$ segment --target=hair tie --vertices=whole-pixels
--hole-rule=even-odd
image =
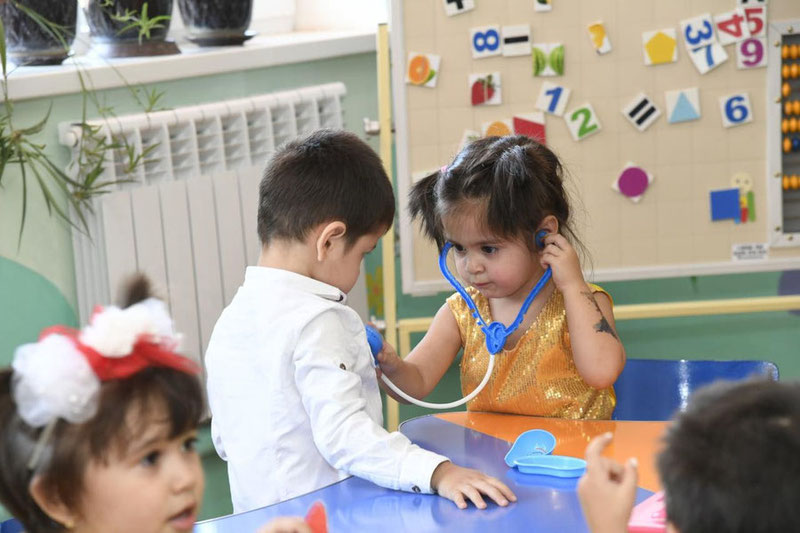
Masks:
[[[200,371],[198,363],[178,353],[181,336],[174,332],[172,321],[163,302],[152,298],[123,309],[114,306],[98,307],[83,331],[61,326],[53,326],[43,330],[37,342],[23,345],[16,349],[13,362],[13,385],[12,392],[19,416],[25,423],[34,428],[44,427],[28,465],[31,470],[36,467],[58,419],[62,418],[70,423],[83,423],[96,414],[101,383],[108,380],[126,378],[148,367],[155,366],[169,367],[190,374],[196,374]]]
[[[440,173],[442,173],[442,174],[446,173],[448,168],[447,165],[443,165],[440,169]]]

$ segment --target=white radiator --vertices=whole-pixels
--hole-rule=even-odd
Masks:
[[[342,99],[346,92],[344,84],[336,83],[148,114],[125,116],[96,122],[107,138],[123,135],[139,154],[144,149],[155,146],[132,174],[123,174],[127,155],[120,149],[108,154],[102,179],[131,179],[110,193],[93,200],[94,213],[88,217],[89,237],[73,229],[74,258],[80,321],[85,324],[95,304],[115,301],[121,280],[137,270],[147,273],[169,304],[178,330],[183,333],[186,353],[199,355],[203,352],[217,318],[243,280],[246,265],[256,263],[260,250],[256,227],[259,181],[263,165],[276,147],[297,136],[323,127],[342,128]],[[61,143],[72,148],[74,157],[81,129],[71,123],[60,124]]]

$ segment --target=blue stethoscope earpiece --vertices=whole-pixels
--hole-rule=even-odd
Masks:
[[[535,236],[535,244],[537,248],[542,249],[546,246],[544,240],[548,234],[548,232],[545,228],[537,232]]]

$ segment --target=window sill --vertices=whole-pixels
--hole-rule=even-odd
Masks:
[[[240,46],[214,47],[200,47],[184,40],[178,42],[182,53],[177,55],[108,60],[88,55],[68,59],[63,65],[50,67],[21,67],[10,72],[8,80],[9,97],[18,100],[76,93],[82,89],[76,68],[81,68],[87,81],[95,90],[122,87],[127,83],[151,83],[184,78],[282,65],[375,51],[375,31],[366,29],[349,30],[298,32],[275,35],[258,35]]]

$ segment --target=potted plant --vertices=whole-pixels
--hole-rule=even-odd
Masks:
[[[173,0],[90,0],[86,13],[91,32],[92,50],[105,57],[120,57],[176,54],[181,52],[173,41],[167,39],[172,10]]]
[[[0,17],[5,27],[7,57],[18,65],[59,65],[69,54],[69,49],[75,36],[78,4],[77,0],[0,0]],[[43,19],[60,30],[56,31],[49,29],[48,25],[43,23]]]
[[[87,110],[92,102],[102,120],[113,114],[113,110],[102,104],[92,90],[88,89],[80,68],[76,71],[81,80],[82,112],[78,125],[81,132],[78,141],[78,152],[70,170],[66,171],[52,159],[39,135],[44,130],[50,115],[49,109],[36,124],[20,126],[14,116],[14,102],[8,91],[8,79],[6,35],[3,19],[0,17],[0,66],[2,97],[0,104],[0,194],[4,193],[4,180],[20,179],[22,183],[22,204],[19,237],[20,243],[25,226],[29,189],[39,188],[49,213],[63,219],[67,224],[88,233],[86,215],[91,212],[94,198],[108,192],[126,179],[110,180],[103,178],[110,150],[124,153],[123,174],[132,175],[138,166],[144,163],[155,145],[140,151],[125,138],[107,133],[98,121],[87,121]],[[164,93],[127,84],[133,98],[140,104],[146,113],[154,111]],[[67,39],[62,27],[48,20],[38,12],[23,7],[41,26],[42,31],[63,44],[65,51]],[[46,4],[54,0],[43,0]]]
[[[255,34],[247,31],[251,21],[253,0],[177,0],[182,19],[188,34],[187,38],[191,41],[202,46],[215,46],[241,44]]]

